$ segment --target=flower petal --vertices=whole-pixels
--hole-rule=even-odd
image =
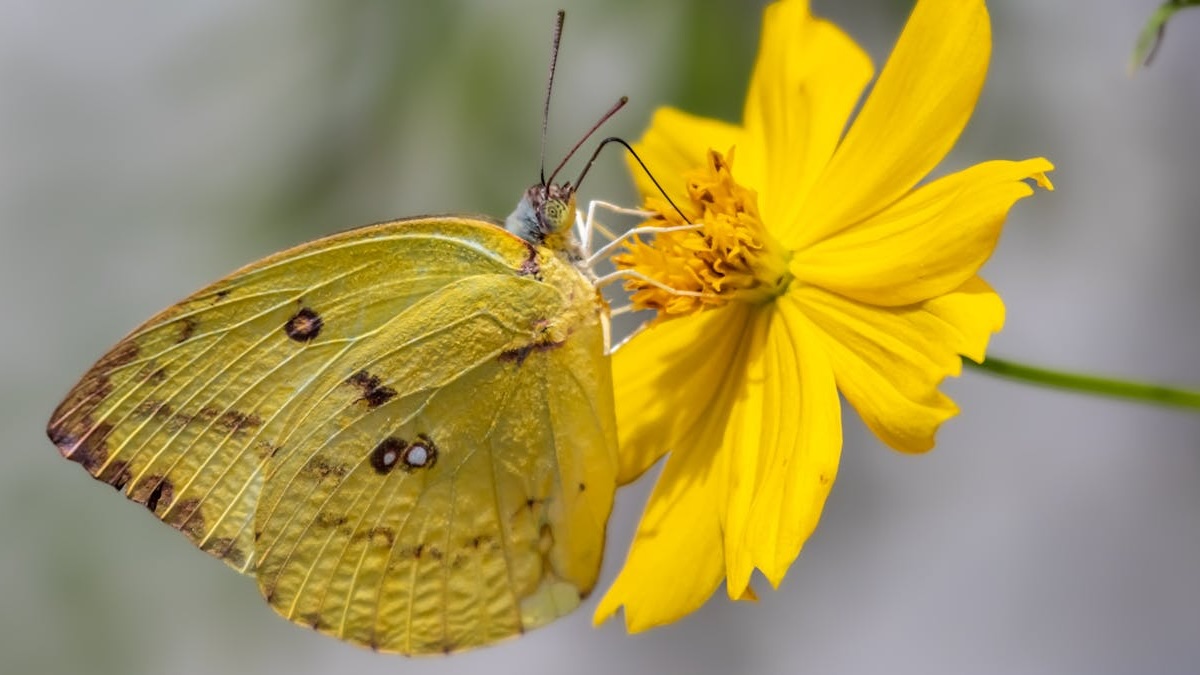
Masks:
[[[592,621],[598,626],[624,605],[626,628],[632,633],[673,622],[703,605],[720,584],[724,570],[721,512],[728,481],[728,456],[713,443],[703,443],[672,451],[649,499],[622,570],[597,607]],[[700,438],[718,439],[728,414],[716,414],[700,420],[697,431]]]
[[[992,160],[934,181],[909,194],[867,220],[796,253],[791,262],[792,273],[801,280],[869,304],[894,306],[914,304],[954,290],[973,277],[992,254],[1009,208],[1018,200],[1034,193],[1025,179],[1032,178],[1045,188],[1053,189],[1044,173],[1054,168],[1044,157],[1017,162]]]
[[[686,186],[683,177],[706,163],[709,148],[725,153],[731,147],[746,144],[746,135],[740,127],[724,122],[692,115],[674,108],[662,107],[654,113],[650,125],[640,140],[633,144],[635,150],[675,203],[685,203],[687,199]],[[631,156],[626,161],[641,197],[656,197],[661,194],[648,175]],[[762,176],[749,166],[743,170],[739,165],[738,176],[749,174],[756,178]]]
[[[776,588],[817,524],[837,470],[842,440],[840,408],[832,367],[811,325],[795,302],[784,295],[769,311],[762,311],[749,340],[763,348],[751,350],[742,387],[727,424],[723,444],[730,456],[730,489],[725,520],[725,547],[728,593],[733,600],[743,596],[756,566]]]
[[[869,97],[805,204],[798,221],[804,224],[784,238],[783,243],[790,249],[803,248],[868,217],[897,199],[925,176],[948,153],[970,117],[984,81],[992,43],[988,15],[982,0],[919,0]]]
[[[903,452],[923,452],[933,447],[935,431],[942,422],[958,412],[954,403],[937,389],[943,377],[961,373],[960,353],[978,362],[983,360],[990,334],[1002,328],[1005,310],[999,297],[980,277],[974,277],[954,292],[908,307],[880,308],[866,305],[808,285],[794,289],[790,294],[803,305],[805,314],[821,329],[817,333],[832,362],[839,390],[871,429],[888,445]]]
[[[728,410],[720,411],[721,393],[730,389],[729,379],[737,372],[748,310],[743,303],[735,303],[725,307],[659,323],[621,347],[613,356],[614,390],[620,449],[618,482],[624,484],[633,481],[667,452],[687,448],[702,442],[698,429],[704,421],[714,417],[725,418]]]
[[[837,146],[852,111],[874,71],[870,57],[834,23],[812,17],[806,0],[790,0],[769,5],[764,14],[761,44],[744,111],[744,123],[751,146],[741,153],[736,173],[740,181],[760,188],[760,209],[766,223],[782,227],[793,225],[801,204]],[[765,165],[766,184],[748,180],[748,164]]]

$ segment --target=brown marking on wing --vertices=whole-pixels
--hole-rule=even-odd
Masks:
[[[310,612],[302,616],[301,620],[310,627],[315,630],[319,630],[327,626],[327,625],[320,613],[316,612]]]
[[[532,244],[528,242],[524,242],[528,251],[528,256],[517,270],[517,274],[523,276],[529,276],[539,280],[541,279],[541,274],[540,265],[537,259],[537,248]]]
[[[262,461],[274,456],[278,452],[280,448],[272,443],[272,442],[265,439],[259,439],[254,445],[258,456]]]
[[[303,307],[284,324],[284,332],[289,338],[298,342],[306,343],[316,338],[319,334],[323,326],[323,320],[318,313],[307,307]]]
[[[316,455],[305,464],[302,470],[306,473],[317,476],[318,480],[323,480],[332,476],[339,480],[347,475],[351,469],[348,466],[331,462],[325,457],[320,455]]]
[[[179,329],[176,339],[176,344],[180,344],[185,342],[192,338],[195,333],[198,323],[196,319],[192,317],[186,317],[178,321]]]
[[[314,519],[316,524],[327,528],[334,529],[340,527],[348,522],[348,517],[343,514],[335,514],[324,511],[320,511]]]
[[[117,345],[100,359],[83,377],[59,406],[47,427],[47,434],[63,456],[72,459],[82,448],[83,456],[78,461],[86,466],[96,467],[94,457],[107,452],[103,445],[103,441],[111,431],[111,427],[101,430],[95,428],[91,416],[98,406],[113,390],[110,376],[113,371],[134,361],[138,357],[139,349],[135,342],[125,341]]]
[[[360,370],[347,379],[346,383],[359,388],[363,391],[358,401],[365,401],[370,409],[377,408],[393,398],[398,394],[392,387],[383,386],[381,380],[377,375],[373,375],[364,370]]]
[[[117,490],[123,490],[132,478],[132,474],[128,462],[122,461],[116,461],[109,464],[94,477],[109,484]]]
[[[198,540],[204,536],[206,530],[203,516],[201,512],[199,499],[189,498],[176,503],[160,514],[162,520],[185,534],[194,541]]]
[[[552,350],[563,346],[566,341],[549,341],[534,343],[502,352],[497,359],[503,362],[514,362],[518,366],[522,365],[528,356],[532,353]]]
[[[228,537],[217,537],[209,540],[202,545],[201,549],[227,561],[236,567],[242,567],[246,560],[246,556],[244,552],[236,546],[236,540]]]
[[[377,546],[381,548],[390,548],[394,545],[395,539],[395,532],[391,527],[385,526],[374,526],[364,530],[358,530],[353,533],[351,537],[351,541],[367,541],[368,544]]]
[[[161,400],[147,399],[140,403],[134,410],[132,414],[133,418],[139,418],[143,419],[151,417],[166,419],[170,419],[174,417],[172,407],[167,403]]]
[[[394,437],[387,437],[372,450],[370,457],[370,463],[378,474],[383,475],[391,472],[401,460],[402,454],[408,446],[407,441]]]
[[[226,433],[233,433],[259,427],[263,424],[261,417],[251,413],[245,413],[234,410],[227,410],[216,419],[215,426],[217,429]]]
[[[103,467],[108,458],[107,438],[112,432],[113,426],[107,423],[94,424],[88,416],[82,420],[82,436],[69,433],[58,433],[63,430],[51,430],[50,435],[64,457],[80,464],[92,475],[96,476]]]
[[[141,480],[131,488],[127,496],[132,500],[143,505],[152,512],[157,513],[160,508],[164,509],[169,508],[173,500],[174,487],[171,481],[164,476],[152,475]]]

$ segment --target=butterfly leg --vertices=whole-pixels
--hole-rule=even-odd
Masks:
[[[698,230],[704,228],[702,223],[684,225],[659,227],[655,226],[645,226],[631,229],[604,245],[594,253],[585,261],[585,265],[590,269],[601,259],[609,255],[626,240],[634,236],[672,232]]]
[[[596,221],[595,216],[597,209],[603,209],[617,215],[625,215],[646,218],[653,217],[656,213],[639,209],[627,208],[599,200],[591,200],[588,205],[587,214],[582,226],[581,239],[585,251],[591,256],[591,240],[593,230],[598,230],[612,241],[619,239],[616,235],[606,229]],[[589,267],[597,256],[593,255],[589,260]]]

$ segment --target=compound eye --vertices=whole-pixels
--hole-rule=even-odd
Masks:
[[[544,222],[550,231],[557,231],[567,226],[570,215],[568,207],[566,203],[560,200],[555,199],[546,201],[543,206],[542,211]]]

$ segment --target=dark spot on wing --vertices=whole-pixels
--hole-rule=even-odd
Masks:
[[[392,528],[385,526],[375,526],[364,530],[360,530],[353,533],[350,540],[355,541],[366,540],[368,544],[376,546],[380,548],[391,548],[395,540],[395,534]]]
[[[228,410],[219,416],[214,424],[217,429],[226,433],[234,433],[249,428],[256,428],[262,425],[262,419],[256,415],[244,413],[233,410]]]
[[[128,483],[132,478],[132,474],[127,462],[122,461],[118,461],[110,464],[99,472],[96,478],[111,485],[118,490],[123,490]]]
[[[318,612],[311,612],[303,615],[303,621],[309,626],[314,629],[319,629],[325,624],[321,616]]]
[[[192,498],[180,501],[170,507],[160,516],[165,522],[188,535],[193,540],[201,539],[205,532],[205,526],[204,519],[200,511],[200,500]]]
[[[406,447],[402,453],[403,469],[410,473],[418,469],[426,469],[431,468],[436,464],[438,457],[438,448],[426,434],[418,434],[417,440]]]
[[[169,507],[173,500],[173,483],[168,479],[161,476],[148,476],[133,487],[128,495],[131,500],[143,504],[152,512],[157,513],[160,507],[165,509]]]
[[[136,343],[132,341],[126,341],[117,345],[94,365],[90,373],[101,374],[107,374],[118,368],[134,361],[140,352]]]
[[[395,437],[389,437],[377,445],[370,455],[371,466],[381,475],[389,473],[398,466],[408,474],[420,469],[428,469],[436,464],[439,452],[435,443],[425,434],[418,434],[416,441],[410,443]]]
[[[399,462],[408,444],[404,441],[395,437],[388,437],[378,444],[371,453],[370,462],[372,466],[378,474],[386,474],[391,472]]]
[[[498,358],[501,362],[514,362],[518,366],[522,365],[529,355],[535,352],[547,351],[558,348],[564,345],[565,341],[553,342],[555,341],[549,341],[545,342],[538,342],[502,352]]]
[[[316,312],[311,309],[304,307],[289,319],[284,326],[284,331],[290,339],[300,342],[309,342],[317,337],[323,326],[323,320]]]
[[[330,513],[325,511],[320,511],[315,519],[316,524],[332,529],[339,527],[345,524],[348,520],[346,515]]]
[[[133,417],[144,419],[153,416],[158,417],[171,415],[171,408],[166,402],[152,399],[143,400],[132,412]]]
[[[379,377],[371,374],[364,370],[362,370],[348,378],[347,383],[361,389],[362,394],[359,400],[366,401],[369,408],[379,407],[397,395],[396,390],[390,387],[383,386]]]
[[[70,445],[59,445],[60,450],[67,459],[80,463],[88,472],[94,476],[102,469],[108,457],[107,437],[112,433],[112,425],[106,423],[92,424],[90,420],[85,417],[84,424],[87,429],[81,438],[73,439]]]
[[[195,333],[197,326],[197,320],[191,317],[185,317],[178,322],[179,325],[178,334],[176,338],[176,344],[184,343],[190,339]]]
[[[320,481],[331,476],[340,479],[350,472],[347,466],[330,462],[326,457],[319,455],[315,455],[304,465],[304,471],[313,475],[317,476]]]
[[[236,567],[240,567],[245,563],[246,559],[244,552],[239,549],[236,545],[236,540],[228,537],[218,537],[205,542],[201,549],[227,561]]]

